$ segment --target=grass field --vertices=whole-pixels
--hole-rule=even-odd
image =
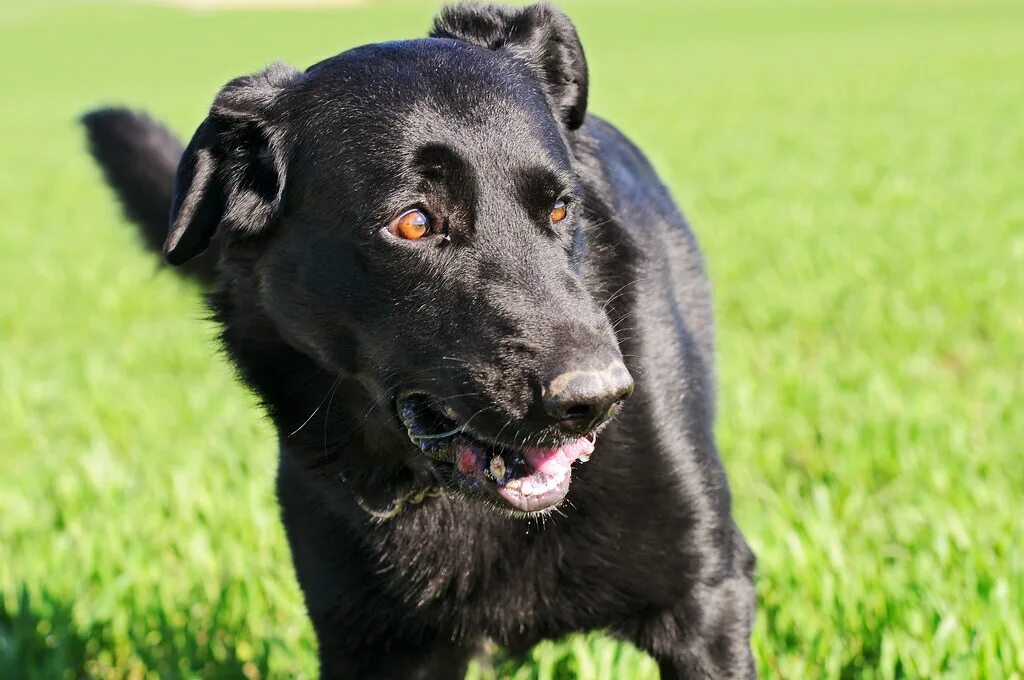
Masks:
[[[755,650],[765,678],[1024,678],[1024,5],[911,0],[901,3],[616,4],[583,0],[565,5],[580,27],[592,69],[592,106],[646,148],[700,232],[715,286],[721,374],[719,440],[734,488],[737,519],[760,557]],[[214,349],[196,290],[144,257],[84,153],[75,115],[99,103],[123,102],[146,108],[184,135],[192,132],[219,84],[278,58],[301,66],[357,43],[423,34],[434,6],[380,3],[344,10],[194,14],[170,8],[46,2],[0,4],[0,577],[0,678],[295,677],[315,675],[314,640],[302,608],[272,493],[276,449],[270,428]],[[474,667],[473,677],[624,679],[657,677],[653,663],[633,650],[596,635],[541,645],[525,666]]]

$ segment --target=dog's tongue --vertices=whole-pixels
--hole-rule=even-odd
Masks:
[[[594,449],[594,443],[586,438],[581,438],[557,448],[532,448],[524,451],[524,457],[535,470],[550,476],[556,476],[569,471],[573,462],[579,459],[586,463]]]
[[[594,443],[588,439],[582,438],[557,448],[532,448],[524,451],[523,456],[528,464],[533,470],[527,475],[508,481],[498,487],[498,494],[514,508],[526,512],[542,510],[556,505],[564,499],[568,491],[571,478],[572,464],[577,460],[587,461],[594,449]]]
[[[514,460],[506,461],[500,455],[489,456],[481,448],[464,441],[458,443],[455,458],[456,468],[467,478],[482,481],[486,476],[494,480],[498,495],[514,508],[526,512],[541,510],[554,506],[563,500],[568,491],[573,463],[578,460],[586,462],[594,450],[594,442],[584,437],[558,447],[525,449],[517,465]]]

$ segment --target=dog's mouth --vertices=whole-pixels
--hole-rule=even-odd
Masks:
[[[594,449],[593,438],[581,437],[558,446],[515,448],[489,440],[469,430],[467,424],[450,407],[423,393],[401,395],[396,403],[396,410],[411,441],[433,460],[452,467],[459,482],[471,490],[495,496],[512,509],[525,513],[532,513],[552,508],[563,501],[569,488],[573,463],[587,461]]]

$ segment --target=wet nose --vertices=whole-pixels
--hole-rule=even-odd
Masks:
[[[543,386],[542,398],[545,411],[564,430],[575,433],[585,433],[600,424],[609,417],[611,409],[634,391],[634,381],[620,359],[603,366],[583,365],[570,366],[560,371]]]

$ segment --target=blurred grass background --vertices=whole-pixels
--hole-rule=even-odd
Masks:
[[[737,519],[760,557],[759,610],[754,642],[762,676],[788,678],[1023,678],[1024,662],[1024,4],[906,0],[898,3],[630,2],[579,1],[563,5],[579,26],[592,69],[592,109],[619,125],[647,151],[687,211],[703,242],[715,287],[721,376],[720,443],[732,482]],[[154,6],[46,2],[0,4],[0,589],[0,678],[307,677],[315,674],[314,640],[302,608],[273,497],[275,446],[270,428],[216,351],[196,290],[143,256],[84,151],[76,115],[101,103],[125,103],[147,109],[187,137],[222,83],[278,58],[302,67],[358,43],[423,35],[436,5],[381,2],[334,10],[197,12]],[[540,645],[523,666],[509,661],[472,669],[475,678],[655,678],[655,666],[635,651],[596,635]]]

